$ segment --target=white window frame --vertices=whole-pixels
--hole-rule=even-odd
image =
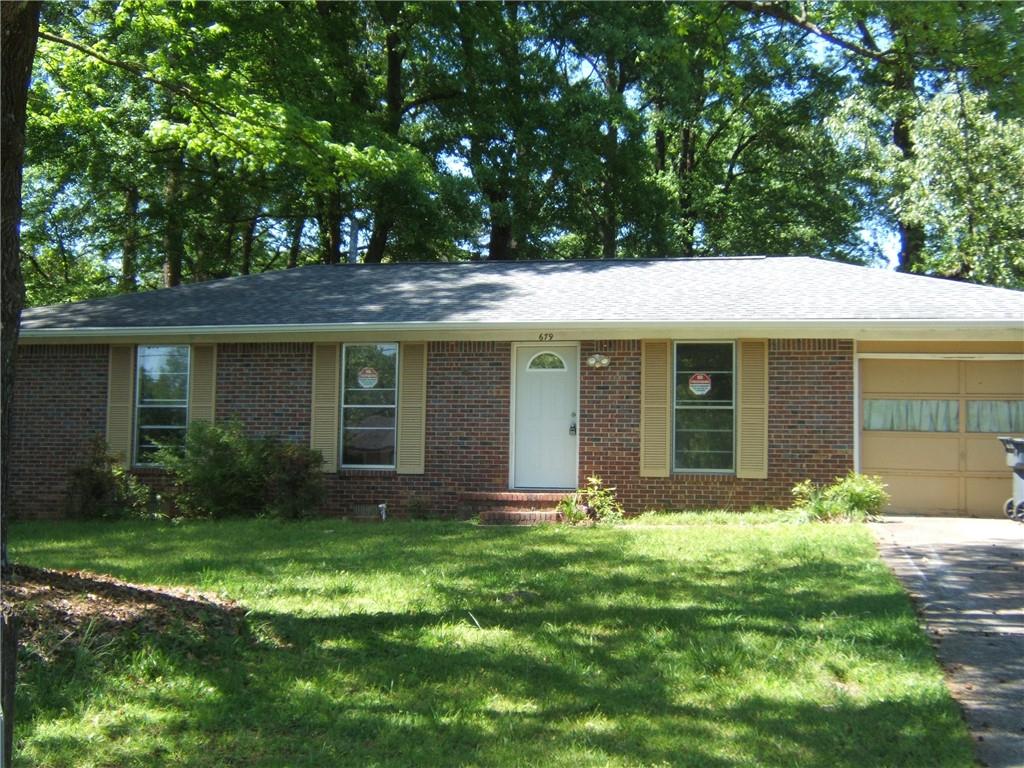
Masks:
[[[190,420],[191,383],[192,363],[192,352],[191,345],[185,344],[147,344],[136,346],[134,360],[134,373],[135,381],[132,414],[132,466],[143,468],[160,468],[161,464],[154,462],[142,462],[138,460],[139,438],[139,409],[147,407],[176,408],[182,409],[185,414],[184,426],[180,428],[187,433]],[[166,405],[144,406],[141,402],[141,367],[140,362],[142,349],[159,349],[161,348],[183,348],[188,350],[187,359],[185,405]],[[166,428],[179,429],[175,425]]]
[[[738,374],[737,367],[736,344],[735,340],[675,340],[672,346],[672,389],[671,455],[672,474],[699,474],[736,475],[737,419],[737,384]],[[678,345],[729,345],[731,349],[732,366],[732,406],[679,406],[677,398],[678,378]],[[677,417],[680,410],[731,410],[733,415],[732,424],[732,432],[731,467],[727,469],[695,468],[681,468],[676,466],[676,449]]]
[[[398,444],[398,424],[397,419],[399,404],[400,380],[399,382],[401,346],[398,342],[381,341],[377,342],[357,342],[343,343],[340,357],[339,390],[338,466],[342,469],[347,470],[395,470],[397,466]],[[395,396],[393,406],[387,405],[346,405],[345,400],[346,384],[345,379],[347,355],[348,347],[361,347],[375,346],[389,346],[395,348],[395,363],[394,388]],[[394,411],[394,425],[392,429],[394,433],[394,460],[391,464],[381,465],[357,464],[344,464],[345,408],[387,408],[392,407]]]

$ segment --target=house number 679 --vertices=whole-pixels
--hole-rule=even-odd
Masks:
[[[537,336],[539,341],[551,341],[554,337],[554,333],[541,333]]]

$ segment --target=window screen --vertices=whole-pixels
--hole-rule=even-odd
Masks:
[[[189,346],[139,346],[137,352],[136,401],[135,418],[135,463],[141,465],[154,464],[156,451],[163,446],[179,449],[183,448],[188,422],[188,395],[190,359]]]
[[[734,467],[735,424],[734,391],[734,349],[732,343],[677,343],[675,351],[674,444],[674,470],[732,471]]]
[[[342,466],[383,467],[391,468],[395,464],[397,392],[397,366],[398,344],[345,344],[343,358],[341,428]]]

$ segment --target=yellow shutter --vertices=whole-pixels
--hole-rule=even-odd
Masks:
[[[672,368],[671,345],[669,341],[642,341],[640,412],[640,476],[645,477],[668,477],[670,472],[671,420],[671,372]]]
[[[737,344],[738,372],[738,384],[737,453],[736,472],[738,478],[766,479],[768,469],[768,345],[766,340],[739,340]]]
[[[125,345],[112,345],[109,351],[106,441],[112,453],[125,466],[130,466],[132,453],[132,442],[134,375],[134,347]]]
[[[313,356],[311,426],[311,448],[320,452],[323,458],[321,469],[325,472],[336,472],[338,464],[339,421],[339,346],[335,344],[314,344]]]
[[[399,388],[398,399],[396,472],[400,474],[423,474],[425,465],[425,438],[427,359],[427,345],[423,343],[402,343],[400,349]]]
[[[188,419],[190,423],[197,421],[213,423],[215,414],[216,351],[216,345],[209,344],[205,345],[192,345],[191,352]]]

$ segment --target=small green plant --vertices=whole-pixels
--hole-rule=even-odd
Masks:
[[[148,512],[151,495],[148,487],[127,471],[117,458],[112,455],[105,441],[97,436],[88,443],[82,463],[71,470],[69,480],[64,492],[64,510],[67,517],[79,519],[116,519],[145,516]]]
[[[324,491],[320,467],[322,460],[320,453],[296,444],[247,437],[240,422],[230,421],[220,425],[196,422],[189,427],[185,448],[165,447],[157,451],[156,460],[171,475],[175,505],[183,516],[216,518],[267,515],[288,518],[297,518],[316,508],[322,502]]]
[[[583,500],[581,491],[574,491],[561,499],[556,508],[562,519],[562,521],[570,525],[577,525],[588,519],[588,511]]]
[[[845,477],[837,477],[833,483],[827,486],[820,486],[807,479],[798,484],[791,490],[795,500],[794,508],[813,520],[841,520],[860,521],[877,517],[889,501],[889,495],[881,478],[862,474],[850,471]]]
[[[624,510],[615,495],[615,487],[604,487],[602,479],[596,475],[587,477],[587,486],[564,497],[557,508],[565,522],[571,525],[578,525],[589,521],[596,524],[610,524],[622,521]]]

